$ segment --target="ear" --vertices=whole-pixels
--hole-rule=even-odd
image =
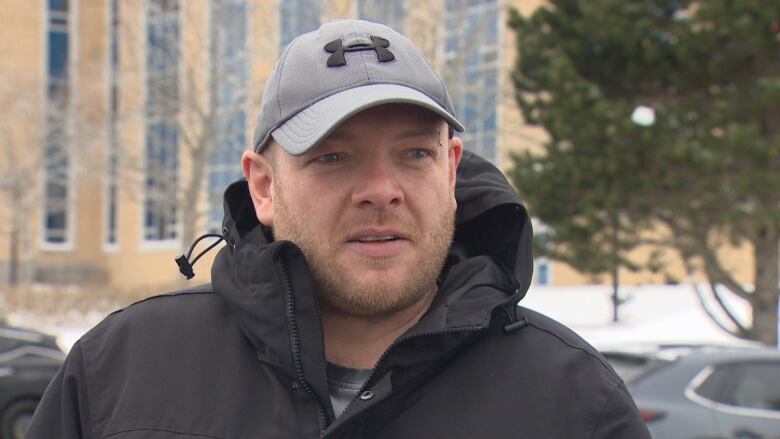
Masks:
[[[457,177],[457,169],[463,154],[463,148],[461,139],[458,137],[454,137],[450,139],[450,147],[448,152],[449,168],[449,181],[451,190],[454,192]]]
[[[261,154],[249,150],[244,152],[242,159],[242,167],[244,175],[247,180],[250,193],[257,217],[261,224],[268,226],[273,226],[273,200],[272,187],[273,171],[269,158]]]

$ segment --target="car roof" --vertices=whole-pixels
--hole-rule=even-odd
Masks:
[[[608,348],[602,348],[601,352],[607,357],[615,358],[657,360],[669,362],[679,360],[686,362],[697,363],[701,362],[712,363],[746,360],[780,360],[780,350],[756,343],[737,345],[699,344],[679,344],[669,345],[665,344],[657,345],[647,344],[637,345],[615,346]]]

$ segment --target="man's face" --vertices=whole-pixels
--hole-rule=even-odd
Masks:
[[[272,145],[273,163],[270,204],[264,205],[271,210],[264,223],[272,222],[276,240],[290,240],[301,248],[307,258],[319,288],[321,305],[325,311],[357,317],[380,317],[402,310],[435,294],[437,278],[451,243],[456,205],[454,194],[455,172],[462,153],[460,139],[447,139],[447,125],[427,110],[407,105],[383,105],[357,114],[340,126],[318,147],[299,157],[289,155],[276,145]]]

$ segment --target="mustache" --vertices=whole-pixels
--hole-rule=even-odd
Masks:
[[[379,212],[350,214],[348,218],[343,218],[337,227],[336,234],[341,240],[345,240],[357,233],[365,229],[374,228],[388,228],[396,231],[408,239],[413,240],[417,239],[420,234],[419,223],[410,219],[406,219],[394,213],[390,213],[386,211],[379,211]]]

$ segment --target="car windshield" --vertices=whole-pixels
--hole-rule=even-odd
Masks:
[[[625,383],[629,384],[634,382],[651,371],[662,365],[665,361],[641,355],[627,353],[607,352],[602,353]]]

